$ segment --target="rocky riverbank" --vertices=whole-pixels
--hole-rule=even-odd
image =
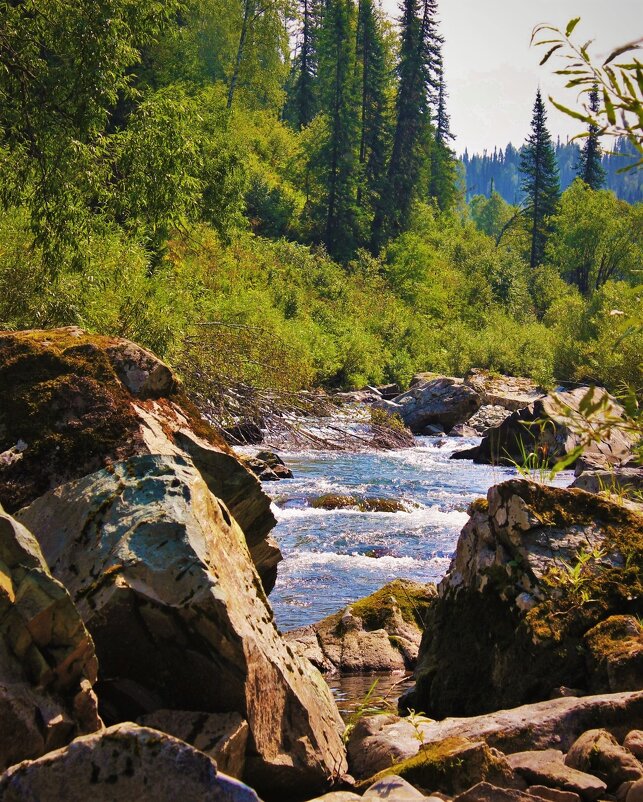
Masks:
[[[438,587],[398,580],[312,626],[281,636],[268,601],[282,554],[270,534],[275,521],[268,498],[254,474],[265,469],[235,455],[216,429],[203,422],[170,369],[150,353],[123,339],[93,336],[74,328],[0,334],[0,601],[0,800],[111,800],[310,800],[525,800],[639,800],[643,791],[643,520],[637,505],[603,492],[555,488],[516,479],[499,484],[471,506],[450,569]],[[369,388],[372,403],[444,431],[466,424],[486,406],[504,409],[507,424],[527,405],[542,404],[536,388],[475,372],[463,380],[421,376],[409,395]],[[416,686],[399,701],[403,716],[392,712],[351,721],[346,731],[322,673],[415,672]],[[277,476],[288,471],[272,454],[259,459]],[[360,510],[359,499],[343,497],[332,508]]]

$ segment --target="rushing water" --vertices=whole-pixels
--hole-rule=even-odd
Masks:
[[[373,592],[394,578],[401,577],[424,582],[440,580],[446,572],[461,529],[468,517],[466,511],[470,502],[487,491],[491,485],[516,475],[513,469],[487,466],[449,459],[452,452],[480,442],[453,438],[418,438],[416,447],[392,452],[347,453],[343,452],[315,452],[281,453],[282,457],[294,473],[295,479],[263,484],[272,497],[278,524],[273,533],[284,555],[276,585],[270,597],[278,625],[283,631],[312,623]],[[399,499],[407,505],[409,512],[388,513],[313,509],[307,500],[327,493]],[[560,475],[556,484],[569,484],[569,475]]]

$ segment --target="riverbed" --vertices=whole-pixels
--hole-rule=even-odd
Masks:
[[[283,631],[313,623],[380,588],[390,580],[399,577],[425,582],[438,582],[446,572],[461,530],[468,518],[466,509],[475,498],[486,495],[489,486],[518,475],[513,468],[481,465],[449,459],[453,452],[476,444],[479,439],[444,438],[416,438],[416,447],[386,452],[299,451],[295,453],[282,452],[281,456],[294,473],[295,479],[263,484],[264,489],[273,498],[273,510],[278,521],[273,533],[284,555],[276,585],[270,596],[278,627]],[[330,493],[401,500],[407,511],[392,513],[316,509],[309,506],[309,499]],[[558,475],[555,483],[564,486],[571,482],[570,473]]]

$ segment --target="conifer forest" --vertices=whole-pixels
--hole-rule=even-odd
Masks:
[[[548,387],[563,382],[594,382],[615,390],[625,381],[640,387],[643,331],[640,325],[643,222],[640,127],[620,125],[604,87],[587,84],[585,105],[573,108],[582,137],[561,144],[549,127],[550,102],[536,86],[525,88],[525,139],[488,154],[461,152],[449,115],[449,77],[437,0],[402,0],[396,18],[386,14],[375,0],[60,0],[0,2],[0,325],[6,329],[72,325],[137,340],[171,363],[186,382],[239,384],[288,392],[310,387],[347,388],[409,380],[418,369],[460,375],[473,366],[533,378]],[[622,69],[634,77],[641,66],[634,53]],[[633,81],[631,104],[640,103],[640,85]]]

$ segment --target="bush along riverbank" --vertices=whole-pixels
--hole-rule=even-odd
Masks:
[[[262,466],[236,456],[218,429],[204,422],[171,369],[151,353],[128,341],[70,328],[0,334],[0,750],[0,800],[173,800],[312,800],[518,800],[613,800],[638,801],[643,787],[643,518],[637,498],[596,481],[595,490],[552,488],[525,478],[504,481],[472,505],[448,573],[437,587],[399,580],[306,629],[280,635],[268,600],[282,556],[270,533],[276,521],[258,479]],[[340,402],[385,415],[448,431],[467,424],[486,407],[502,408],[507,422],[543,401],[540,389],[475,371],[463,380],[420,375],[408,393],[365,390],[366,395]],[[415,671],[416,685],[399,699],[400,712],[355,716],[346,730],[321,671],[331,674]],[[596,478],[617,451],[611,442],[581,455],[560,420],[553,440]],[[277,456],[264,451],[257,461],[286,476]],[[630,436],[611,464],[627,462],[636,443]]]

